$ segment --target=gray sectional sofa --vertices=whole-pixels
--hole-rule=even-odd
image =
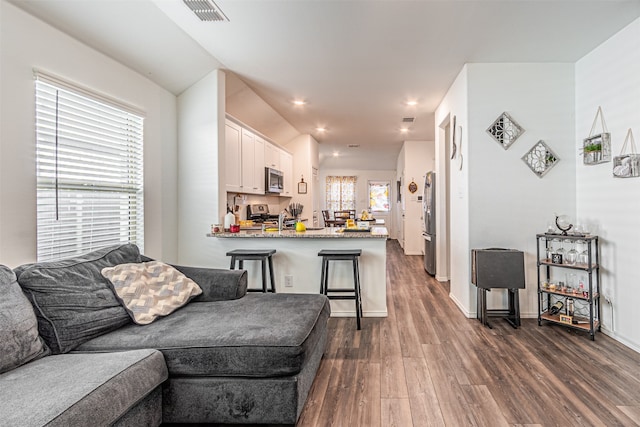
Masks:
[[[296,424],[324,352],[330,308],[326,296],[309,294],[246,294],[247,272],[174,266],[199,285],[203,292],[182,308],[148,325],[135,325],[114,294],[111,284],[100,273],[104,267],[127,263],[148,261],[134,245],[122,245],[92,252],[83,256],[57,262],[28,264],[13,270],[0,266],[0,426],[33,426],[50,425],[71,426],[100,425],[154,426],[173,423]]]

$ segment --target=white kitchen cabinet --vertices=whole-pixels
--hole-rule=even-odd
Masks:
[[[264,194],[264,150],[265,140],[234,122],[227,120],[226,123],[225,155],[226,163],[226,191],[231,192],[254,194]]]
[[[256,194],[265,194],[265,147],[267,143],[264,139],[256,135],[255,138],[255,151],[254,155],[255,163],[255,179],[254,183],[257,189]]]
[[[280,148],[270,143],[265,143],[265,166],[271,168],[282,171],[281,166],[281,160],[280,156],[281,150]]]
[[[237,124],[227,120],[225,128],[225,168],[226,172],[225,176],[226,180],[226,190],[229,192],[242,192],[241,159],[242,149],[241,144],[242,132],[242,128]]]
[[[249,194],[264,194],[264,141],[253,133],[246,129],[242,129],[242,142],[241,163],[242,167],[241,178],[241,192]]]
[[[284,176],[283,189],[282,195],[288,197],[292,197],[294,193],[293,192],[294,179],[293,174],[293,157],[290,153],[280,150],[280,166]]]

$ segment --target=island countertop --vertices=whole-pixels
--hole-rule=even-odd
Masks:
[[[282,238],[311,239],[334,238],[342,239],[361,238],[378,239],[382,238],[386,239],[388,236],[388,232],[385,226],[373,226],[370,231],[346,231],[342,228],[336,228],[308,229],[303,232],[297,232],[291,229],[282,230],[282,231],[266,232],[251,229],[247,230],[241,230],[236,233],[226,232],[211,234],[207,234],[208,237],[227,238]]]
[[[296,232],[292,230],[264,232],[260,229],[242,229],[237,233],[224,233],[208,234],[209,247],[207,252],[211,261],[207,266],[217,268],[230,268],[230,257],[226,255],[229,251],[240,249],[262,249],[275,250],[273,261],[276,290],[279,293],[318,293],[320,288],[320,280],[322,273],[322,258],[318,255],[321,250],[342,249],[360,249],[362,253],[359,260],[360,279],[363,311],[364,317],[386,317],[388,313],[386,301],[386,249],[388,232],[385,226],[373,226],[371,232],[343,232],[338,228],[308,229],[304,232]],[[331,265],[329,277],[332,288],[353,288],[353,267],[351,262],[336,262]],[[260,261],[246,261],[244,266],[248,273],[248,284],[250,289],[257,289],[261,287],[262,270]],[[355,317],[355,305],[353,300],[335,300],[330,300],[332,316],[342,316]]]

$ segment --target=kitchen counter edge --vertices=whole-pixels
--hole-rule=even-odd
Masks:
[[[375,238],[373,239],[388,238],[388,232],[386,227],[372,227],[371,232],[341,232],[339,228],[325,228],[321,230],[309,230],[302,232],[297,232],[293,230],[285,230],[278,232],[263,232],[260,230],[242,230],[237,233],[226,232],[211,234],[207,234],[207,237],[228,238],[317,238],[341,238],[345,239],[356,238]]]

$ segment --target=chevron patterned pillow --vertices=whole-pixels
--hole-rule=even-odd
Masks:
[[[202,293],[201,288],[192,280],[171,266],[157,261],[122,264],[102,269],[101,274],[111,282],[118,298],[135,323],[142,325],[150,324],[159,317],[166,316],[186,304],[194,297]]]

